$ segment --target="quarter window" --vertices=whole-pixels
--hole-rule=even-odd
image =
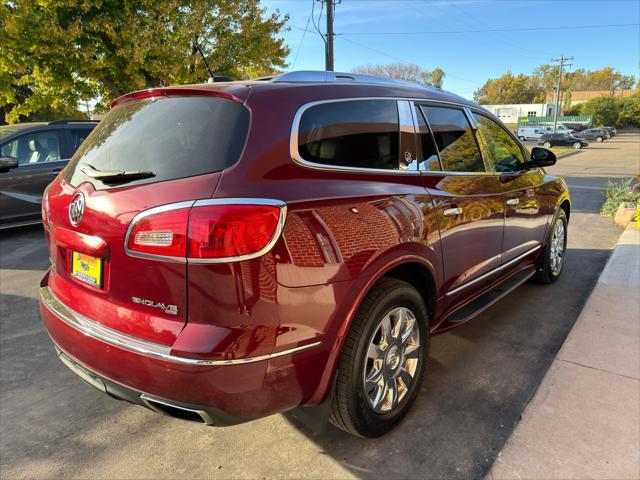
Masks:
[[[513,172],[521,170],[524,166],[525,160],[521,148],[513,138],[497,123],[485,116],[480,114],[474,113],[474,119],[477,126],[477,131],[481,141],[488,151],[488,156],[496,172]]]
[[[440,155],[442,166],[445,171],[460,172],[485,172],[485,168],[479,148],[469,123],[463,111],[458,109],[427,106],[424,109],[430,126],[433,132]]]
[[[396,170],[400,170],[399,153],[399,127],[398,108],[395,100],[363,100],[357,101],[334,102],[316,105],[303,112],[298,129],[298,152],[304,160],[319,164],[347,167]]]

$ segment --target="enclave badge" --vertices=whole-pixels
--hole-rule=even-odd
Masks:
[[[70,221],[73,226],[78,226],[81,222],[83,217],[85,205],[84,193],[78,191],[74,196],[69,206],[68,213]]]
[[[172,315],[177,315],[178,311],[178,307],[175,305],[166,304],[159,302],[155,302],[151,300],[146,299],[142,299],[138,297],[131,297],[132,302],[151,307],[161,309],[164,313]]]

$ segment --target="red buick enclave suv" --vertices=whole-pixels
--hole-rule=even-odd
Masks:
[[[481,107],[439,89],[374,77],[328,72],[292,72],[268,79],[145,90],[120,97],[48,190],[43,201],[43,217],[52,266],[41,283],[41,311],[61,360],[85,381],[112,396],[176,417],[212,425],[229,425],[292,409],[317,421],[322,416],[348,432],[371,438],[385,433],[405,415],[417,395],[427,361],[430,336],[461,325],[531,277],[551,284],[563,269],[570,205],[566,183],[541,169],[556,162],[553,153],[538,147],[530,154],[498,119]]]

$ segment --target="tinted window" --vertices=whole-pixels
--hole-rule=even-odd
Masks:
[[[433,132],[440,155],[442,166],[445,171],[468,172],[484,172],[485,168],[481,154],[470,125],[463,111],[458,109],[427,106],[424,109],[430,126]]]
[[[422,152],[419,167],[422,170],[437,171],[441,170],[438,154],[434,141],[421,109],[419,106],[416,106],[416,116],[419,129],[420,141]]]
[[[512,172],[521,170],[525,161],[522,151],[516,141],[497,123],[485,116],[474,113],[474,119],[477,126],[477,131],[483,145],[485,145],[488,151],[488,156],[496,172]]]
[[[91,132],[93,128],[85,128],[81,129],[72,129],[68,130],[70,138],[71,144],[71,156],[75,152],[88,136]]]
[[[7,143],[2,146],[2,156],[11,156],[18,160],[19,165],[35,164],[61,160],[60,145],[61,147],[60,131],[54,130],[49,130],[23,135]]]
[[[155,182],[186,177],[219,171],[232,165],[238,160],[245,142],[249,125],[249,112],[244,106],[237,102],[220,98],[201,96],[165,96],[124,103],[111,110],[80,146],[65,171],[65,178],[74,186],[89,180],[98,188],[108,188],[102,182],[87,177],[78,167],[86,163],[99,170],[152,171],[155,177],[131,181],[127,185]]]
[[[300,121],[298,133],[298,147],[300,156],[307,161],[321,164],[348,167],[386,169],[399,170],[399,124],[397,104],[392,100],[364,100],[321,104],[310,108],[304,112]]]

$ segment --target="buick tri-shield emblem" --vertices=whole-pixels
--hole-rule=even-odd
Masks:
[[[82,192],[77,192],[74,196],[69,206],[68,212],[70,221],[73,226],[78,226],[81,222],[83,217],[85,205],[85,201],[84,196]]]

